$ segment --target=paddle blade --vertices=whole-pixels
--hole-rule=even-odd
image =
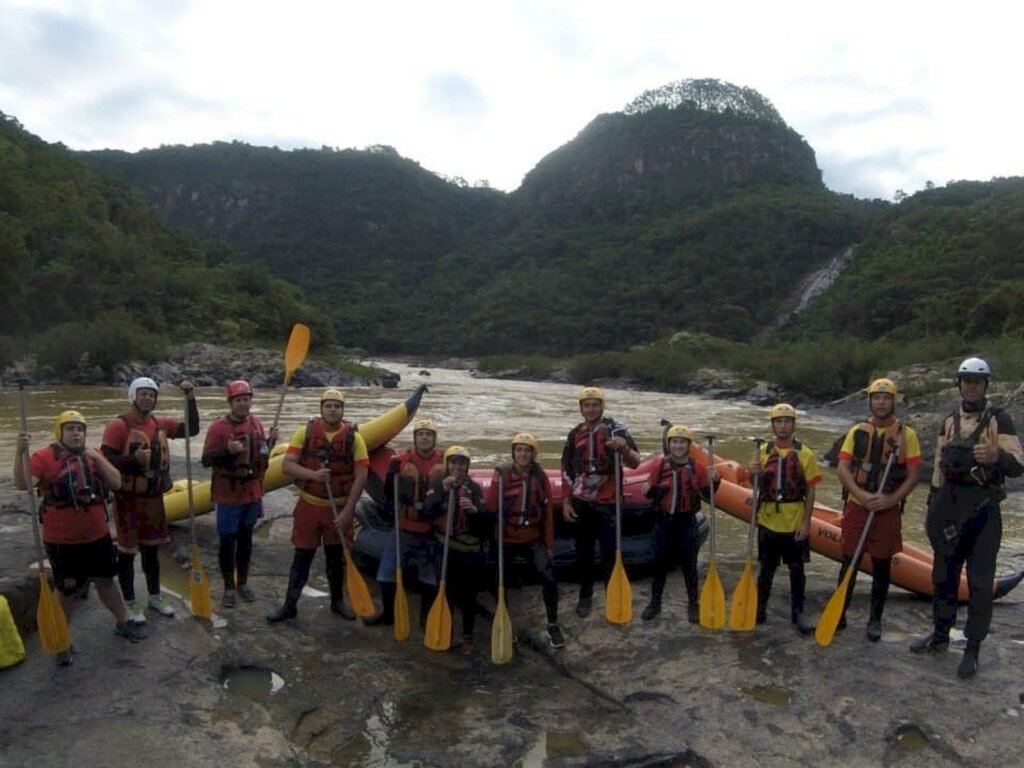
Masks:
[[[720,629],[724,627],[725,619],[725,602],[724,589],[718,574],[716,562],[713,556],[709,561],[708,571],[701,594],[699,616],[701,626],[706,629]]]
[[[615,564],[610,578],[606,587],[606,596],[605,615],[608,622],[621,625],[629,623],[632,617],[632,597],[631,586],[625,571],[622,560],[621,549],[616,554]]]
[[[510,618],[507,608],[504,589],[500,587],[497,605],[492,626],[491,643],[491,657],[492,663],[499,665],[508,663],[513,658],[513,632]]]
[[[346,577],[345,584],[351,606],[356,615],[361,618],[371,618],[375,613],[374,605],[364,578],[356,566],[349,552],[346,558]]]
[[[64,612],[57,596],[51,588],[45,571],[40,570],[39,599],[36,618],[42,650],[49,655],[56,655],[69,649],[71,645],[71,637]]]
[[[191,549],[191,575],[189,583],[189,599],[193,616],[205,619],[211,619],[213,615],[213,606],[210,589],[210,585],[207,579],[201,563],[198,547],[194,544]]]
[[[829,646],[833,639],[840,620],[844,611],[847,592],[855,569],[851,565],[848,569],[843,579],[824,608],[815,630],[815,638],[818,644],[823,647]]]
[[[394,637],[396,642],[404,642],[409,636],[410,632],[408,599],[404,589],[401,567],[396,571],[396,591],[394,603]]]
[[[310,330],[308,326],[297,322],[292,328],[285,352],[286,379],[289,379],[294,372],[306,359],[310,343]]]
[[[424,633],[424,644],[428,649],[438,651],[446,651],[450,649],[451,641],[452,618],[445,592],[445,581],[440,582],[438,594],[427,617]]]
[[[752,557],[748,556],[740,579],[733,593],[730,614],[730,628],[735,631],[750,631],[754,629],[756,624],[757,602],[757,592]]]

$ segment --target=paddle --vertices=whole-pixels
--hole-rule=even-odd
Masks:
[[[616,550],[615,563],[606,588],[605,617],[610,623],[622,625],[628,624],[632,617],[632,597],[631,586],[624,568],[622,557],[621,534],[621,458],[617,449],[614,456],[615,468],[615,504]]]
[[[513,632],[505,598],[504,577],[503,529],[505,524],[504,511],[504,493],[503,476],[499,469],[497,480],[498,486],[498,601],[492,625],[491,644],[491,660],[495,665],[506,664],[511,660],[513,655]]]
[[[71,639],[66,617],[58,599],[50,586],[45,563],[45,554],[40,536],[38,515],[32,488],[29,453],[27,448],[22,451],[23,471],[29,505],[29,516],[31,520],[34,538],[39,556],[39,599],[36,616],[41,648],[47,655],[55,655],[67,651],[71,646]],[[21,425],[22,432],[28,434],[26,403],[23,383],[19,382],[19,390]]]
[[[213,607],[209,583],[202,566],[196,537],[194,504],[192,484],[192,473],[188,417],[189,411],[188,394],[185,393],[185,465],[191,539],[191,576],[189,584],[189,598],[193,616],[198,618],[211,619],[213,614]]]
[[[355,564],[352,550],[344,531],[339,531],[341,540],[345,551],[346,568],[345,587],[353,610],[359,618],[368,618],[376,613],[365,580]],[[333,517],[337,521],[338,513],[329,480],[325,485]]]
[[[709,493],[710,555],[707,574],[700,598],[699,623],[704,629],[719,629],[723,627],[725,622],[725,604],[724,589],[717,571],[715,548],[715,514],[714,483],[709,483]],[[714,466],[714,459],[713,448],[714,436],[710,435],[707,438],[707,467],[709,475],[711,470]]]
[[[403,583],[402,553],[399,520],[400,501],[399,496],[399,473],[395,471],[393,487],[394,494],[393,498],[396,559],[396,590],[394,602],[394,637],[396,642],[401,642],[407,639],[410,633],[409,612],[408,602]]]
[[[815,638],[818,644],[823,647],[829,646],[833,639],[839,622],[844,612],[850,590],[852,586],[851,581],[858,568],[868,534],[875,516],[875,510],[870,510],[851,562],[842,580],[825,607],[818,622],[815,633]],[[875,492],[881,492],[887,480],[894,460],[898,451],[898,445],[893,444],[881,479]]]
[[[443,555],[439,582],[438,593],[428,615],[424,633],[424,644],[428,649],[438,651],[448,651],[451,645],[452,617],[446,596],[446,578],[450,539],[455,511],[455,499],[458,491],[453,487],[449,492],[448,510],[443,543]]]
[[[293,374],[301,365],[306,358],[310,342],[310,329],[305,324],[295,323],[292,328],[285,352],[285,375],[274,417],[272,427],[277,428],[283,406],[286,390]]]
[[[752,631],[756,624],[757,601],[758,599],[753,564],[753,546],[759,500],[759,482],[754,482],[752,492],[752,503],[748,539],[747,555],[741,577],[733,593],[730,616],[730,629],[737,631]],[[754,462],[760,462],[761,445],[764,440],[755,437]]]

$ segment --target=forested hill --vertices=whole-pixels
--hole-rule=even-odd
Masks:
[[[294,321],[308,317],[317,327],[319,339],[331,338],[332,328],[293,285],[272,276],[258,264],[238,264],[229,246],[204,244],[187,231],[172,231],[125,184],[98,173],[59,145],[49,145],[24,130],[15,118],[0,113],[0,284],[4,286],[6,306],[0,321],[0,366],[34,353],[40,364],[58,371],[107,368],[129,356],[153,358],[172,340],[280,340]]]
[[[759,332],[791,303],[795,282],[844,247],[865,237],[880,207],[825,190],[811,149],[757,93],[714,81],[686,81],[643,95],[621,113],[599,116],[572,141],[543,159],[514,194],[448,183],[387,148],[287,152],[236,143],[164,148],[132,154],[109,152],[82,154],[95,167],[127,178],[168,222],[232,243],[246,260],[293,280],[328,307],[341,342],[380,352],[481,354],[500,351],[568,353],[586,349],[619,349],[655,339],[676,328],[698,328],[741,340]]]

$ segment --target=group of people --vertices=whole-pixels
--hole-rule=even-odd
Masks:
[[[69,617],[75,596],[91,579],[116,620],[115,632],[135,642],[144,638],[145,610],[174,615],[160,591],[158,546],[170,540],[161,496],[170,486],[168,440],[198,434],[199,420],[191,382],[180,383],[188,404],[186,421],[153,415],[160,389],[151,378],[139,378],[129,385],[129,409],[106,426],[101,452],[85,447],[86,423],[80,412],[66,411],[57,416],[53,444],[32,454],[27,469],[19,458],[14,473],[18,486],[39,488],[43,535],[56,586]],[[471,456],[463,446],[438,447],[438,426],[429,418],[414,421],[411,448],[394,455],[384,479],[384,508],[399,530],[383,551],[376,574],[383,596],[381,613],[363,621],[370,625],[392,625],[398,578],[420,593],[420,622],[423,626],[444,579],[462,616],[461,650],[472,653],[478,593],[494,582],[489,564],[499,525],[507,562],[525,565],[540,583],[551,647],[566,645],[559,623],[559,592],[553,569],[556,504],[550,480],[539,464],[539,443],[533,435],[519,432],[510,441],[510,460],[495,467],[486,492],[470,475]],[[1024,473],[1024,456],[1010,416],[987,401],[990,366],[979,358],[968,358],[955,374],[962,403],[944,422],[937,444],[925,526],[934,551],[934,631],[910,646],[915,653],[945,651],[956,616],[961,569],[966,562],[970,592],[965,651],[957,673],[966,679],[978,671],[980,646],[989,628],[1005,479]],[[266,618],[271,624],[293,619],[318,548],[324,547],[331,610],[350,621],[356,616],[345,600],[345,540],[351,536],[356,503],[366,486],[371,461],[359,431],[344,416],[345,393],[332,387],[320,395],[320,414],[298,428],[289,442],[281,471],[298,486],[291,539],[295,549],[283,604]],[[917,433],[896,417],[897,387],[884,377],[868,387],[870,417],[850,429],[839,452],[839,478],[843,488],[841,584],[863,538],[873,566],[867,639],[879,641],[893,558],[902,548],[901,515],[905,500],[918,484],[922,459]],[[624,468],[637,468],[642,457],[626,426],[606,416],[604,393],[589,385],[578,393],[581,421],[567,435],[561,456],[562,494],[560,515],[574,527],[579,588],[575,614],[585,619],[592,611],[595,580],[610,577],[615,557],[615,522]],[[750,468],[758,533],[757,624],[765,623],[772,582],[780,562],[789,568],[791,621],[802,634],[815,630],[805,607],[805,573],[816,487],[822,479],[813,451],[796,438],[796,409],[782,402],[769,410],[771,433]],[[233,381],[226,388],[229,411],[208,428],[201,462],[211,469],[211,494],[215,503],[224,609],[257,599],[248,583],[253,527],[262,514],[263,478],[277,434],[250,413],[254,393],[246,381]],[[718,473],[690,455],[695,436],[682,424],[668,424],[662,435],[662,457],[652,463],[642,489],[654,508],[654,575],[643,621],[659,616],[669,570],[681,565],[688,598],[688,621],[699,622],[698,511],[720,481]],[[140,553],[148,596],[145,602],[135,598],[133,557]],[[114,494],[116,546],[107,529],[107,489]],[[27,451],[29,436],[21,435],[18,451]],[[600,548],[600,574],[595,565],[595,543]],[[439,573],[445,546],[448,572]],[[57,663],[72,663],[70,650]],[[837,628],[846,626],[845,608]]]

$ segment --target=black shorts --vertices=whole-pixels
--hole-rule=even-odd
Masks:
[[[45,548],[52,567],[54,587],[63,594],[70,595],[85,587],[89,580],[94,578],[107,579],[113,578],[117,572],[117,556],[115,547],[109,534],[92,542],[77,544],[64,544],[46,543]]]
[[[810,551],[809,540],[796,541],[794,532],[781,533],[759,526],[758,531],[758,558],[760,562],[778,563],[780,558],[784,564],[807,563],[810,559]]]

